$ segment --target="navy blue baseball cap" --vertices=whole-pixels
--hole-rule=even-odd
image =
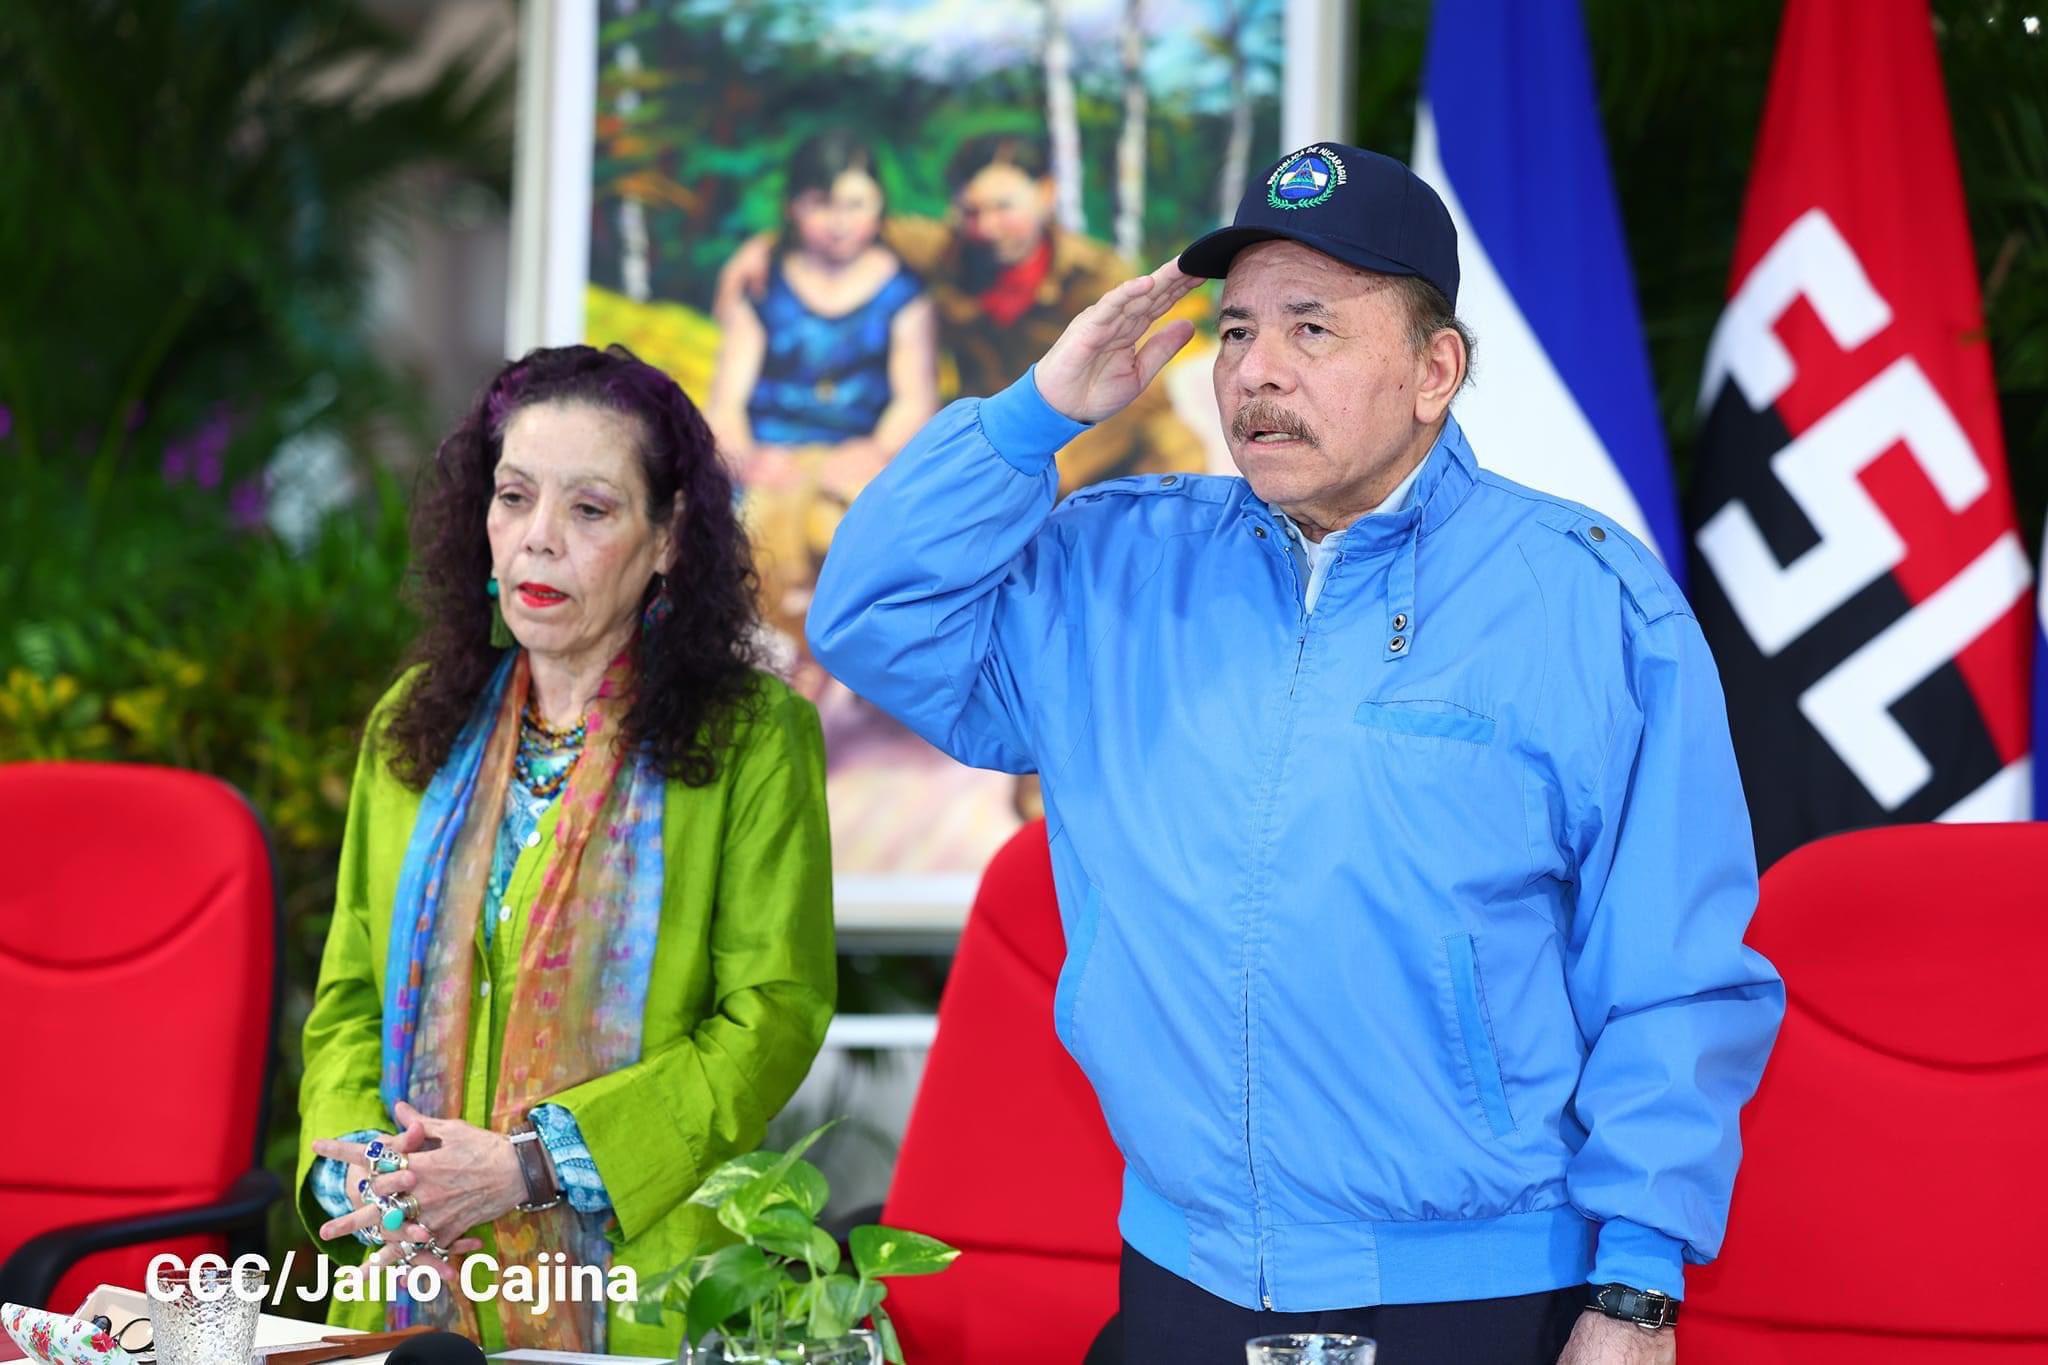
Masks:
[[[1288,154],[1248,187],[1239,204],[1232,225],[1210,232],[1193,243],[1178,257],[1181,270],[1200,277],[1223,278],[1236,254],[1249,245],[1275,239],[1292,240],[1344,262],[1375,272],[1417,276],[1436,286],[1454,306],[1460,279],[1455,225],[1438,194],[1406,165],[1387,156],[1344,144],[1317,143]]]

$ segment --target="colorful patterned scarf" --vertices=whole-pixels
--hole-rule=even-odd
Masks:
[[[664,779],[644,756],[624,752],[619,730],[630,698],[631,674],[624,655],[611,666],[586,717],[586,746],[560,797],[552,854],[529,913],[490,1110],[490,1126],[501,1133],[523,1122],[532,1109],[565,1089],[636,1062],[662,898]],[[530,684],[527,654],[515,649],[500,666],[423,798],[398,883],[387,962],[380,1094],[388,1112],[403,1098],[427,1115],[459,1118],[463,1111],[478,923]],[[569,1265],[609,1266],[608,1215],[581,1215],[565,1203],[537,1214],[508,1213],[494,1223],[500,1272],[518,1262],[542,1270],[562,1251]],[[500,1296],[495,1305],[508,1347],[604,1352],[605,1302],[563,1303],[538,1316]],[[475,1311],[456,1284],[429,1301],[399,1300],[386,1311],[389,1327],[429,1322],[477,1337]],[[448,1243],[464,1229],[434,1229]]]

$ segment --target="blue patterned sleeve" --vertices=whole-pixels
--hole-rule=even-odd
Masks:
[[[611,1200],[574,1116],[565,1106],[544,1103],[531,1112],[530,1116],[556,1173],[557,1181],[569,1205],[580,1213],[605,1213],[611,1210]]]
[[[347,1188],[347,1169],[345,1164],[337,1159],[322,1157],[313,1162],[309,1178],[313,1198],[330,1217],[340,1217],[352,1211],[356,1205]],[[384,1135],[374,1130],[360,1130],[341,1135],[338,1141],[364,1143]],[[366,1245],[378,1245],[378,1241],[363,1230],[358,1230],[355,1237]]]

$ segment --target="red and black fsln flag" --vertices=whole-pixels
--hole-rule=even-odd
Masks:
[[[2030,565],[2015,524],[1975,267],[1926,0],[1789,0],[1725,307],[1710,346],[1701,393],[1703,443],[1689,519],[1694,602],[1720,667],[1762,865],[1825,833],[1890,822],[2027,818],[2028,794],[2026,678]]]

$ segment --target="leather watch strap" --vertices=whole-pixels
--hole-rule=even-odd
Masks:
[[[527,1193],[526,1201],[516,1206],[518,1211],[530,1213],[552,1208],[562,1202],[563,1197],[537,1130],[529,1125],[513,1130],[508,1136],[518,1158]]]
[[[1659,1291],[1643,1290],[1617,1283],[1594,1286],[1589,1307],[1606,1315],[1652,1330],[1675,1324],[1681,1302]]]

